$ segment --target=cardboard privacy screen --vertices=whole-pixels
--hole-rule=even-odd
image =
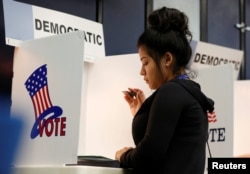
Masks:
[[[78,136],[79,132],[79,122],[81,110],[81,97],[82,87],[83,65],[83,50],[84,44],[83,33],[79,31],[66,34],[53,36],[48,37],[31,41],[23,42],[20,46],[15,48],[14,63],[14,71],[12,95],[12,112],[21,112],[25,126],[21,138],[21,144],[15,165],[50,165],[70,163],[77,163]]]

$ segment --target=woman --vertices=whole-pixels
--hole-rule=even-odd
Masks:
[[[164,7],[154,11],[149,15],[148,19],[150,26],[139,38],[137,44],[142,65],[140,72],[148,86],[153,90],[155,90],[153,94],[145,100],[144,94],[140,89],[134,88],[129,88],[130,92],[136,93],[136,95],[132,96],[125,92],[125,99],[129,104],[132,114],[134,115],[132,127],[132,132],[135,145],[135,148],[130,147],[126,147],[116,152],[115,157],[120,163],[122,167],[131,168],[137,173],[168,174],[203,174],[205,166],[206,144],[208,133],[208,124],[207,111],[213,111],[213,101],[205,96],[201,91],[199,85],[190,79],[185,69],[190,59],[192,52],[189,42],[192,37],[188,27],[188,19],[185,14],[175,9]]]

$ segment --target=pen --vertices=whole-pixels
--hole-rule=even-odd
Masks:
[[[130,91],[121,91],[124,93],[128,93],[132,98],[136,96],[136,92]]]

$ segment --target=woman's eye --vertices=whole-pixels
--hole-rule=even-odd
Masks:
[[[141,64],[144,66],[148,64],[148,63],[149,62],[145,62]]]

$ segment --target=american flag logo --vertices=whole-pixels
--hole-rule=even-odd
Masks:
[[[39,116],[46,110],[51,107],[52,107],[52,105],[49,94],[47,79],[47,70],[46,65],[44,65],[42,66],[32,73],[25,83],[26,88],[28,91],[32,101],[34,109],[35,114],[35,118],[38,119]]]
[[[208,119],[209,124],[210,123],[214,123],[217,122],[217,118],[215,112],[213,111],[214,112],[209,112],[207,113]]]
[[[46,126],[41,123],[43,119],[47,118],[48,119],[54,119],[58,117],[62,114],[62,110],[61,108],[57,106],[53,106],[49,95],[48,85],[47,78],[47,69],[46,64],[45,64],[35,70],[29,77],[26,81],[25,84],[27,91],[28,91],[32,101],[35,115],[35,123],[32,129],[31,134],[31,138],[35,138],[40,132],[42,127]]]

